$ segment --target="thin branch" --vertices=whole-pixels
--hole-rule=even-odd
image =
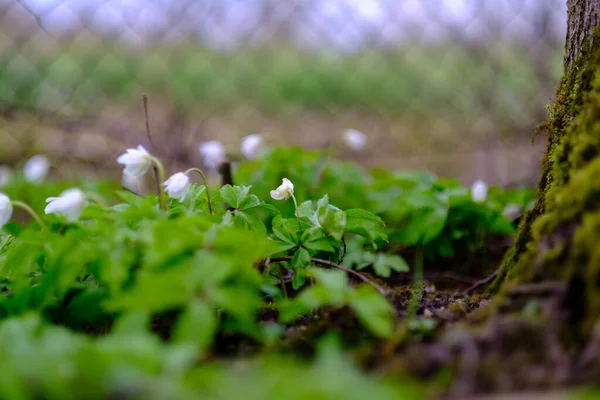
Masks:
[[[468,284],[473,284],[479,282],[478,279],[470,276],[457,273],[449,271],[438,273],[430,273],[424,275],[424,279],[430,280],[435,279],[448,279]]]
[[[146,96],[145,94],[142,96],[145,115],[145,121],[146,133],[151,146],[154,149],[156,149],[151,136],[149,123],[148,102],[147,94]]]
[[[340,264],[342,263],[347,251],[347,248],[346,243],[344,238],[342,237],[341,241],[343,245],[342,250],[340,254],[340,257],[338,261],[338,264]]]
[[[327,260],[319,259],[315,258],[311,258],[311,262],[322,265],[331,267],[342,270],[357,277],[363,281],[371,285],[383,295],[386,293],[385,289],[378,285],[362,274],[354,270],[345,267]],[[283,257],[269,258],[271,263],[275,262],[290,261],[292,260],[292,256],[285,256]],[[264,261],[261,265],[265,265]]]
[[[499,272],[500,268],[497,268],[492,274],[487,277],[477,281],[474,283],[469,287],[463,291],[458,294],[459,295],[467,295],[469,294],[480,287],[487,284],[493,280],[495,279]]]

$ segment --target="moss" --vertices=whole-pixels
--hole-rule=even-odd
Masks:
[[[600,251],[595,248],[600,236],[600,46],[591,47],[591,43],[600,43],[600,30],[596,29],[590,42],[584,46],[586,50],[562,79],[558,89],[555,103],[548,107],[549,116],[544,129],[549,138],[538,188],[536,204],[523,220],[513,246],[505,256],[499,274],[490,291],[501,293],[508,283],[532,282],[544,280],[562,280],[572,286],[582,285],[583,293],[574,293],[571,308],[580,307],[584,309],[578,311],[571,309],[573,315],[580,314],[582,324],[577,324],[583,334],[587,333],[600,314]]]

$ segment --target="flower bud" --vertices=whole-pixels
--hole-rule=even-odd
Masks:
[[[45,179],[48,173],[50,165],[48,160],[45,156],[41,155],[36,155],[27,160],[24,166],[24,175],[26,180],[31,182],[40,183]]]
[[[13,211],[13,207],[12,203],[10,199],[6,194],[0,193],[0,227],[4,225],[11,219]]]
[[[178,199],[182,202],[189,190],[190,186],[190,179],[185,173],[179,172],[174,174],[166,180],[163,184],[165,186],[165,190],[170,197]]]
[[[358,152],[364,149],[366,145],[367,141],[367,136],[362,132],[358,130],[352,129],[347,129],[344,133],[343,138],[345,143],[347,147],[354,151]]]
[[[252,134],[242,138],[241,147],[242,152],[247,159],[252,160],[257,158],[260,153],[262,146],[263,138],[261,134]]]
[[[274,200],[284,200],[288,199],[293,195],[294,191],[294,186],[290,180],[286,178],[283,178],[282,183],[277,189],[269,191],[271,196]]]
[[[117,163],[124,165],[124,174],[136,176],[140,176],[145,174],[150,168],[152,164],[152,160],[150,155],[141,145],[134,149],[127,149],[126,152],[117,158]]]
[[[0,167],[0,186],[4,186],[8,184],[12,179],[13,175],[13,171],[7,166],[3,165],[1,166]]]
[[[473,202],[484,202],[487,198],[488,187],[486,183],[482,180],[476,180],[473,184],[471,188]]]
[[[44,212],[47,214],[55,213],[66,218],[68,222],[73,222],[79,219],[85,206],[86,200],[84,193],[79,188],[73,188],[65,191],[58,197],[51,197],[46,199],[47,205]]]
[[[199,147],[199,151],[204,159],[205,166],[210,169],[217,169],[225,160],[225,151],[222,144],[217,141],[206,141],[208,142],[201,143]]]

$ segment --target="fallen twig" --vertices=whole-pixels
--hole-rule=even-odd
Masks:
[[[425,274],[424,279],[428,280],[437,279],[443,279],[441,278],[450,279],[459,282],[470,284],[474,284],[480,281],[476,278],[469,276],[456,273],[449,271],[445,271],[447,272]]]
[[[499,272],[499,268],[492,273],[492,274],[487,277],[477,281],[474,283],[469,287],[463,291],[457,294],[457,296],[463,295],[467,295],[469,294],[480,287],[487,284],[493,280],[495,279]]]
[[[371,285],[383,295],[386,293],[385,289],[378,285],[362,274],[358,272],[335,263],[327,260],[320,259],[314,258],[310,258],[313,263],[327,266],[342,270],[357,277],[363,281]],[[270,258],[269,261],[271,263],[275,262],[290,261],[292,260],[292,256],[286,256],[282,257]],[[263,262],[259,265],[265,265],[265,262]]]

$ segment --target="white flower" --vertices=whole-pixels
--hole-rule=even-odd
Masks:
[[[367,140],[367,136],[362,132],[358,130],[352,129],[347,129],[344,133],[343,138],[346,145],[352,150],[357,152],[363,150],[366,145]]]
[[[41,155],[36,155],[27,160],[24,166],[24,176],[27,181],[39,183],[43,181],[46,177],[48,173],[50,165],[48,160],[45,156]]]
[[[0,186],[4,186],[8,184],[11,180],[13,176],[13,171],[7,166],[3,165],[1,166],[0,167]]]
[[[117,158],[117,162],[125,166],[123,173],[125,174],[136,176],[144,175],[150,168],[152,164],[152,160],[150,154],[141,145],[134,149],[127,149],[125,153],[121,155]]]
[[[514,220],[521,216],[522,212],[522,208],[519,204],[510,203],[504,208],[502,214],[507,218],[511,220]]]
[[[263,139],[262,134],[251,134],[242,138],[241,145],[241,150],[245,157],[251,160],[255,159],[259,154],[261,150]]]
[[[203,158],[206,166],[211,169],[217,169],[224,160],[225,162],[225,151],[222,144],[218,141],[208,141],[200,144],[199,151]]]
[[[190,186],[190,179],[185,173],[179,172],[174,174],[166,180],[163,184],[167,193],[170,197],[178,199],[182,202],[189,190]]]
[[[79,189],[73,188],[65,191],[58,197],[51,197],[46,199],[47,205],[45,209],[45,213],[48,214],[54,213],[65,217],[69,223],[78,220],[85,206],[86,200],[84,193]]]
[[[283,178],[282,183],[277,189],[269,191],[271,196],[274,200],[284,200],[288,199],[293,195],[294,191],[294,186],[290,180],[286,178]]]
[[[145,181],[143,176],[135,176],[123,173],[121,181],[122,187],[131,191],[137,194],[142,194],[145,190]]]
[[[486,183],[482,180],[476,180],[472,185],[471,189],[473,201],[478,202],[483,202],[485,201],[487,197],[488,187]]]
[[[0,193],[0,227],[4,225],[11,219],[13,211],[13,207],[12,203],[10,199],[7,195]]]

